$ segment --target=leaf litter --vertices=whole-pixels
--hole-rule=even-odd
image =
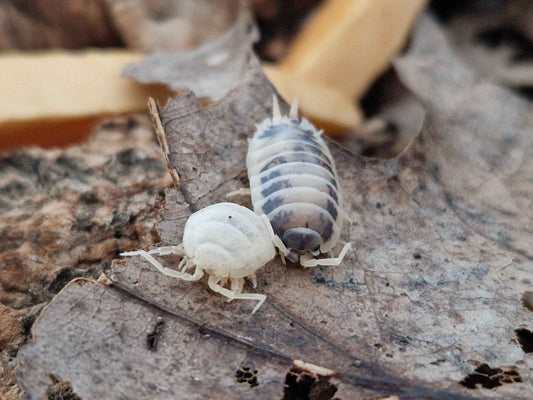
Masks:
[[[250,303],[228,302],[210,293],[206,285],[183,282],[161,275],[140,260],[114,261],[114,286],[105,286],[79,280],[66,287],[48,306],[34,326],[34,342],[20,351],[21,380],[29,398],[38,398],[50,384],[50,374],[71,383],[75,393],[83,398],[170,398],[280,398],[287,383],[284,378],[296,358],[336,371],[336,398],[374,398],[394,394],[402,399],[527,398],[533,394],[530,372],[532,362],[515,339],[515,329],[527,327],[532,316],[520,297],[532,287],[532,165],[531,104],[506,90],[489,83],[461,64],[450,50],[437,24],[426,15],[418,24],[410,50],[395,63],[401,80],[418,96],[428,113],[421,133],[399,157],[387,161],[362,158],[331,142],[351,222],[342,239],[351,241],[355,248],[340,266],[307,270],[281,264],[278,258],[258,272],[258,292],[267,294],[267,301],[255,316],[250,315]],[[202,72],[178,97],[158,109],[170,148],[169,162],[180,173],[180,190],[167,192],[166,208],[158,227],[163,245],[179,243],[186,218],[197,209],[225,200],[226,193],[246,185],[245,158],[248,138],[257,123],[270,114],[273,88],[263,75],[253,54],[241,47],[239,78],[213,97],[220,99],[204,108],[197,97],[207,95],[198,88],[214,87],[226,64],[220,62],[215,73]],[[162,318],[166,322],[155,351],[149,350],[145,341]],[[255,386],[240,382],[234,377],[240,371],[257,370]],[[198,52],[183,55],[195,69],[208,55]],[[139,80],[154,73],[148,60],[135,68]],[[470,376],[481,371],[489,378],[477,381]],[[512,378],[499,371],[513,371]],[[248,206],[249,199],[237,199]],[[167,62],[159,58],[161,69]]]

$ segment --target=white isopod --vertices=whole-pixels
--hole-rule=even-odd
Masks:
[[[185,224],[182,245],[161,247],[149,251],[139,250],[119,254],[123,256],[141,255],[163,274],[189,281],[196,281],[202,278],[204,272],[209,275],[208,284],[211,289],[231,299],[246,299],[259,301],[251,313],[256,312],[266,299],[265,294],[242,293],[245,278],[250,278],[255,289],[257,283],[255,273],[262,266],[275,257],[274,233],[268,219],[264,216],[260,216],[245,207],[232,203],[217,203],[202,209],[192,214]],[[164,267],[152,256],[178,255],[183,257],[176,270]],[[194,273],[185,272],[190,268],[194,268]],[[224,287],[229,279],[230,289]]]
[[[273,97],[273,118],[267,118],[258,125],[253,137],[250,141],[246,160],[253,208],[258,215],[266,215],[271,223],[278,240],[273,241],[285,257],[306,267],[321,265],[339,265],[351,246],[350,242],[346,244],[337,258],[314,258],[321,253],[327,253],[336,245],[340,237],[344,214],[334,161],[322,135],[306,118],[299,119],[297,113],[297,98],[293,102],[288,116],[282,116],[276,96]]]

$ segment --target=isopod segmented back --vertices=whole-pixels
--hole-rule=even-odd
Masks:
[[[274,96],[273,116],[260,123],[250,142],[246,161],[254,210],[257,214],[266,214],[271,223],[276,235],[280,237],[287,249],[287,257],[296,262],[299,256],[305,254],[314,256],[330,251],[338,242],[341,232],[342,222],[342,200],[333,159],[321,133],[306,119],[297,117],[296,102],[294,103],[288,116],[281,116],[276,98]]]
[[[251,275],[259,268],[274,257],[275,253],[270,236],[264,222],[251,210],[233,203],[218,203],[207,207],[191,215],[187,221],[184,229],[183,244],[187,256],[193,264],[199,266],[210,274],[230,278],[241,278]]]

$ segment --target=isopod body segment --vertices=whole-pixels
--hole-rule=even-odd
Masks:
[[[232,203],[218,203],[200,210],[191,215],[186,223],[183,238],[183,245],[186,256],[191,263],[202,269],[210,275],[239,279],[253,275],[256,271],[275,256],[275,251],[268,228],[264,221],[248,208]]]
[[[256,287],[255,272],[275,256],[275,249],[273,243],[274,234],[268,220],[258,215],[245,207],[232,203],[217,203],[202,209],[192,214],[185,224],[182,244],[175,246],[160,247],[149,251],[139,250],[120,254],[124,256],[141,255],[161,272],[166,275],[190,281],[200,280],[205,271],[209,276],[208,284],[211,289],[231,299],[249,299],[258,301],[253,313],[260,307],[266,298],[264,294],[242,293],[245,278],[249,278]],[[177,270],[163,267],[152,255],[158,255],[162,256],[172,254],[183,257]],[[223,287],[229,279],[230,289]],[[194,269],[193,273],[185,272],[190,269]]]
[[[246,161],[253,207],[257,214],[267,216],[272,225],[274,233],[283,241],[285,256],[295,262],[299,261],[302,266],[337,265],[351,246],[348,242],[337,259],[314,259],[318,254],[329,252],[339,241],[343,222],[342,195],[339,187],[335,165],[327,145],[320,132],[306,118],[297,118],[297,102],[295,101],[288,116],[281,116],[276,97],[274,95],[273,118],[267,118],[259,124],[249,144]]]

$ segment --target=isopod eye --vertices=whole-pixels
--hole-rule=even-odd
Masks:
[[[282,240],[288,249],[294,249],[301,252],[308,251],[317,251],[321,243],[321,238],[317,231],[307,228],[303,228],[299,227],[288,229],[283,235]]]

